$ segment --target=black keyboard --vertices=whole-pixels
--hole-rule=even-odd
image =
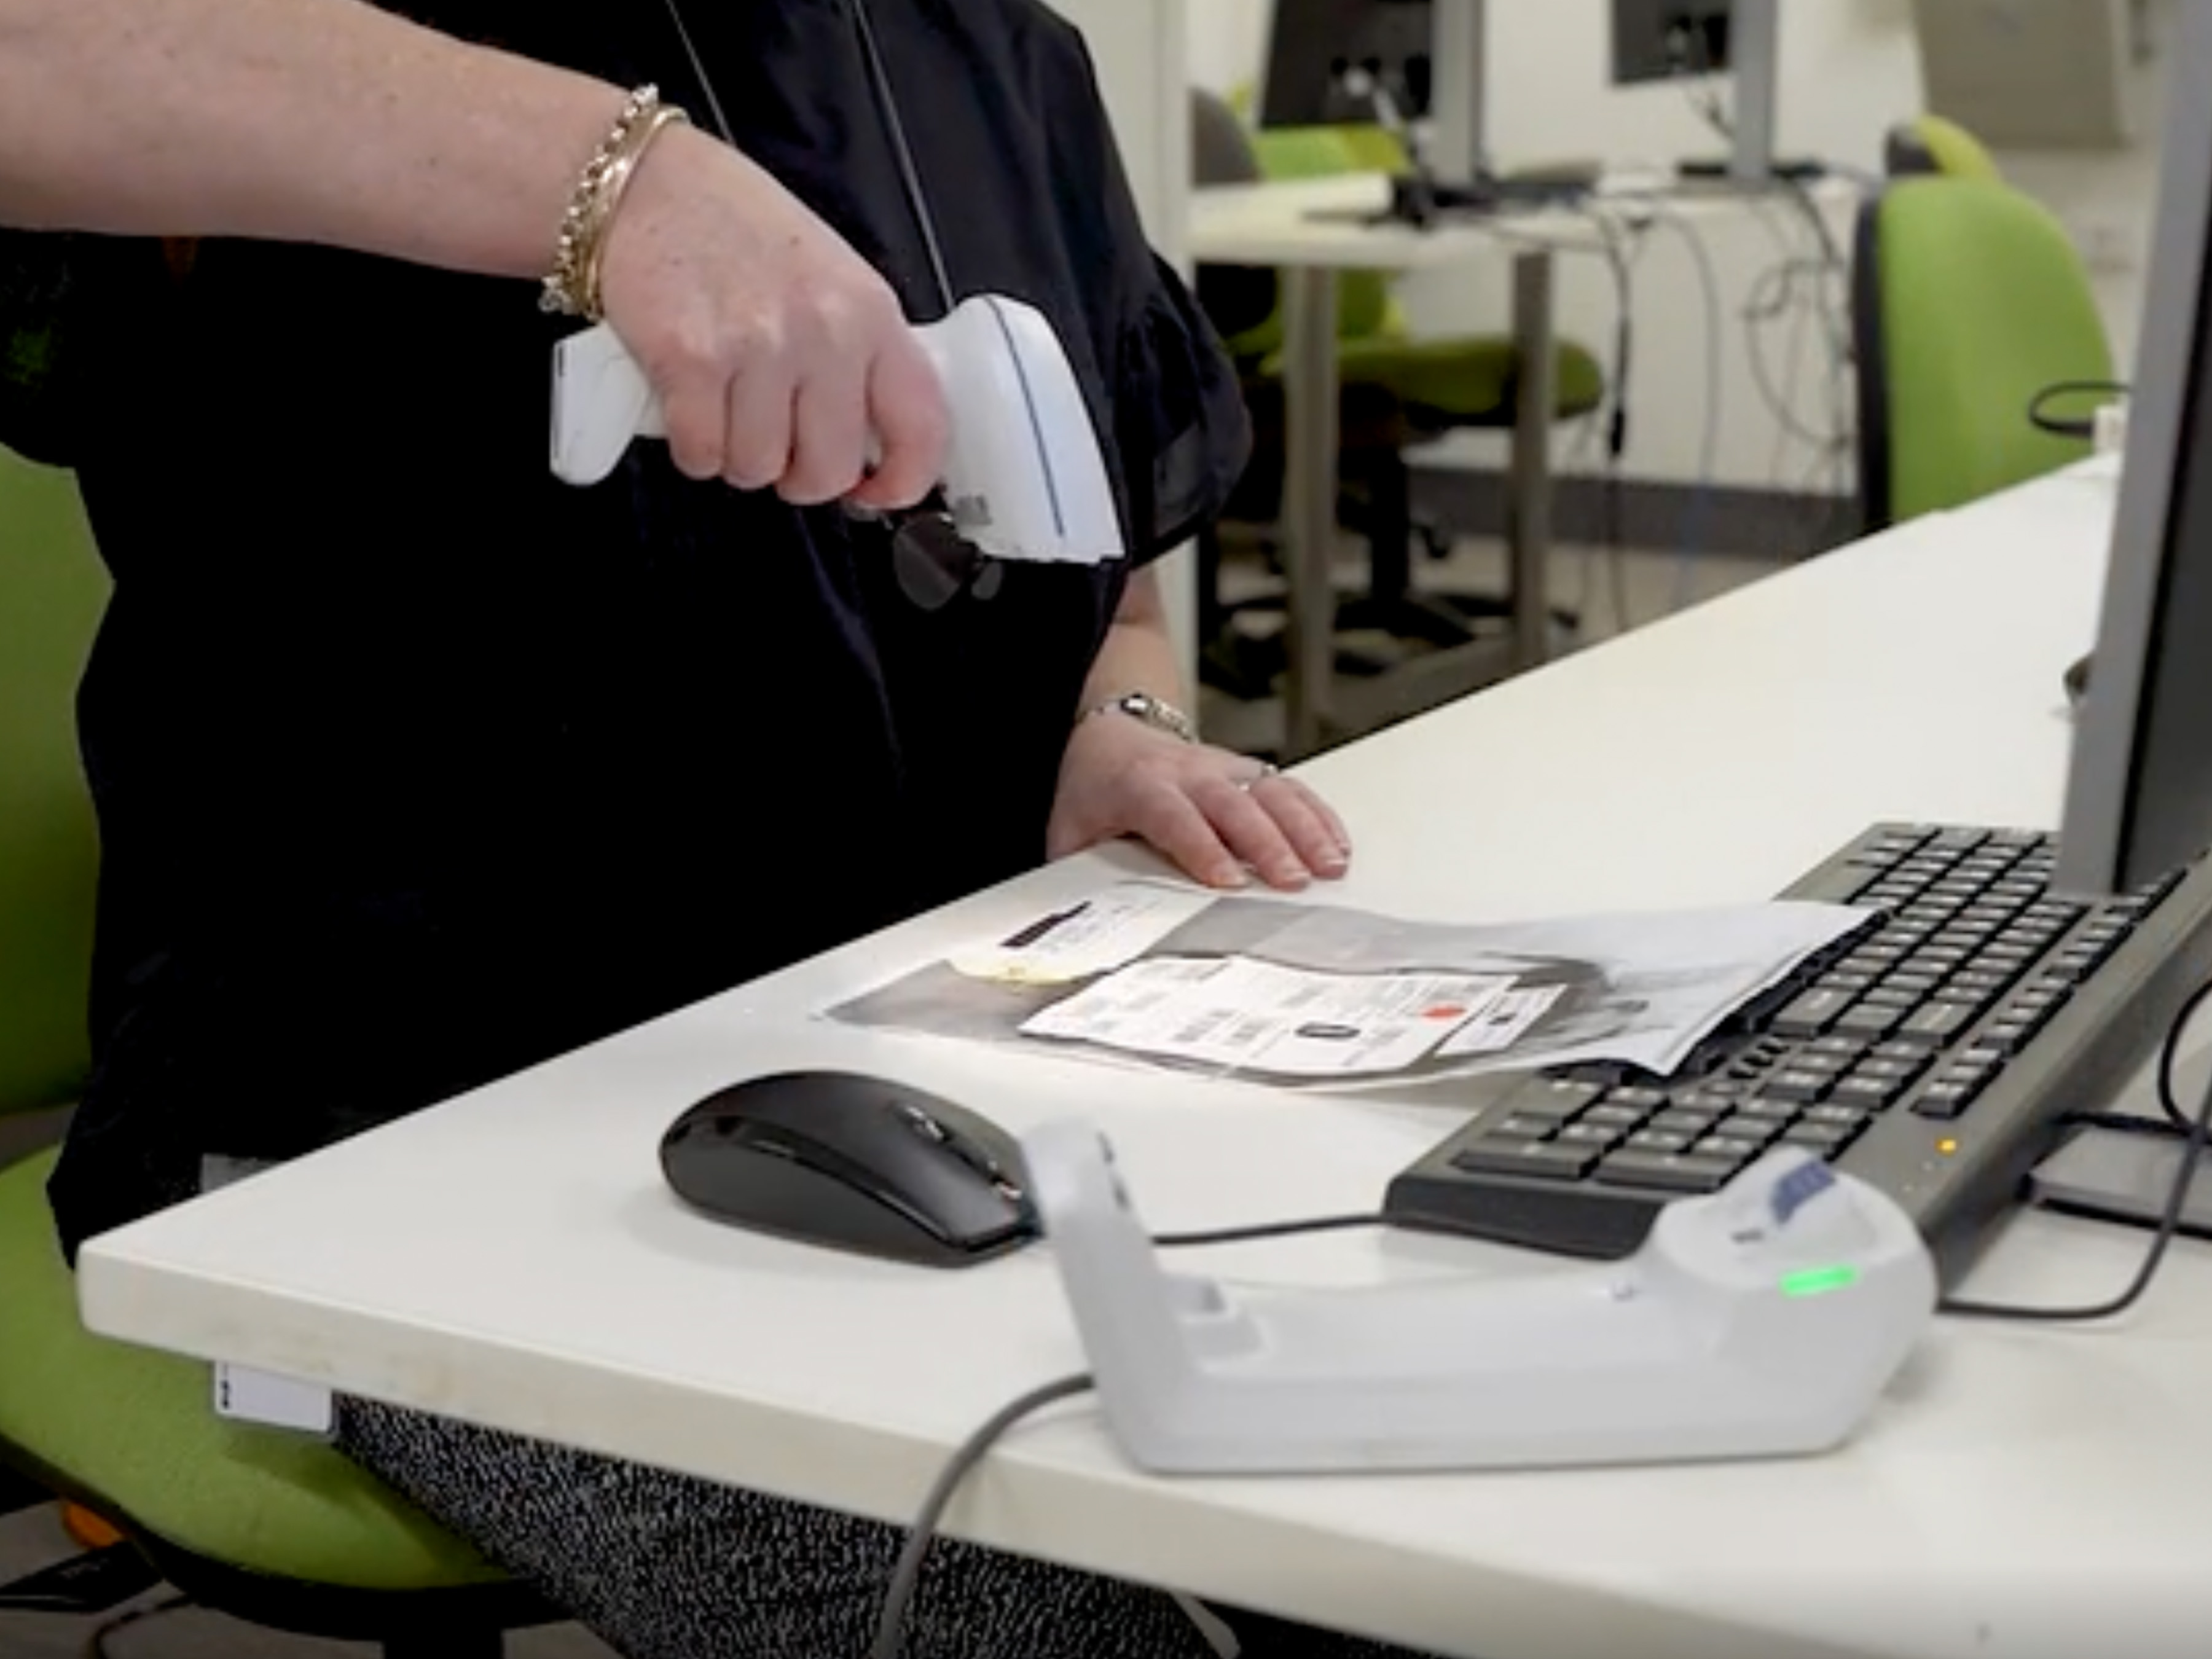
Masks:
[[[2069,1115],[2102,1109],[2160,1044],[2184,1001],[2212,971],[2212,865],[2202,861],[2121,900],[2083,905],[2051,893],[2054,838],[2031,832],[1892,823],[1871,829],[1789,889],[1783,897],[1851,903],[1871,912],[1867,924],[1739,1012],[1674,1074],[1660,1079],[1629,1066],[1579,1066],[1494,1079],[1495,1097],[1390,1184],[1384,1209],[1390,1221],[1576,1255],[1614,1258],[1638,1249],[1659,1209],[1674,1197],[1710,1193],[1776,1146],[1808,1148],[1899,1201],[1926,1237],[1947,1285],[1966,1269],[1994,1223],[2015,1202],[2027,1174],[2064,1139]]]

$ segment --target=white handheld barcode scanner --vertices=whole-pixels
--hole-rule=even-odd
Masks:
[[[951,418],[943,481],[947,511],[958,534],[984,553],[1000,559],[1096,565],[1125,553],[1118,514],[1099,445],[1073,370],[1050,323],[1037,309],[1008,296],[975,295],[915,334],[937,373]],[[552,471],[567,483],[588,486],[606,478],[635,438],[665,436],[661,413],[647,377],[610,326],[601,324],[560,340],[555,350],[552,405]]]
[[[1165,1273],[1118,1182],[1106,1141],[1091,1126],[1061,1122],[1024,1139],[1028,1176],[1112,1432],[1132,1461],[1152,1473],[1194,1474],[1471,1469],[1661,1462],[1808,1454],[1838,1446],[1866,1417],[1930,1321],[1938,1289],[1925,1244],[1901,1210],[1874,1189],[1801,1152],[1770,1154],[1714,1196],[1678,1201],[1662,1211],[1644,1248],[1627,1261],[1496,1280],[1458,1280],[1362,1289],[1253,1291]]]

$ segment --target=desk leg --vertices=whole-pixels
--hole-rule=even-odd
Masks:
[[[1511,447],[1508,535],[1515,623],[1515,661],[1523,670],[1541,665],[1548,657],[1551,630],[1549,592],[1553,483],[1550,465],[1551,435],[1558,400],[1553,308],[1554,256],[1549,249],[1529,249],[1515,256],[1512,325],[1516,350],[1517,392]]]
[[[1337,524],[1339,404],[1336,336],[1337,283],[1334,270],[1309,267],[1284,272],[1285,335],[1285,463],[1282,512],[1288,655],[1285,701],[1285,760],[1296,762],[1320,749],[1329,727],[1334,665],[1334,593],[1332,573]]]

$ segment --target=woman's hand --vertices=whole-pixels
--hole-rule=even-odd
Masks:
[[[1194,878],[1219,889],[1245,885],[1247,866],[1271,887],[1291,891],[1345,875],[1350,863],[1350,841],[1337,815],[1303,783],[1228,751],[1182,740],[1121,714],[1103,712],[1079,722],[1066,749],[1048,836],[1048,854],[1057,859],[1125,835],[1146,841]]]
[[[888,283],[834,231],[756,163],[696,129],[666,129],[641,161],[608,232],[601,284],[607,319],[658,392],[674,462],[688,476],[751,489],[772,488],[797,506],[846,499],[883,510],[912,506],[937,484],[949,424],[941,389]]]

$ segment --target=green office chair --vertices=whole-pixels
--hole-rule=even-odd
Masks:
[[[1365,483],[1364,511],[1370,556],[1369,592],[1340,607],[1340,628],[1375,630],[1437,646],[1457,645],[1473,637],[1474,619],[1509,615],[1510,604],[1493,596],[1419,593],[1412,580],[1413,518],[1406,452],[1459,429],[1510,428],[1515,418],[1515,345],[1509,336],[1415,338],[1393,291],[1395,277],[1388,272],[1347,271],[1339,280],[1338,367],[1348,412],[1356,410],[1368,419],[1345,422],[1346,452],[1379,444],[1387,453],[1358,469]],[[1261,174],[1274,180],[1402,170],[1407,160],[1394,137],[1378,126],[1267,129],[1250,136]],[[1279,307],[1266,322],[1225,342],[1242,368],[1259,439],[1246,494],[1279,499],[1281,463],[1283,318]],[[1587,347],[1565,340],[1557,346],[1557,419],[1573,420],[1597,410],[1606,392],[1603,372]],[[1577,619],[1563,612],[1554,622],[1571,630]],[[1364,391],[1376,407],[1370,412],[1360,404]]]
[[[322,1443],[226,1422],[213,1413],[207,1365],[91,1336],[78,1321],[73,1279],[59,1255],[44,1186],[54,1158],[49,1151],[0,1171],[0,1515],[64,1498],[112,1525],[126,1540],[0,1588],[0,1609],[100,1614],[164,1582],[194,1604],[289,1632],[380,1644],[386,1659],[495,1659],[504,1631],[553,1621],[556,1613]],[[74,692],[106,591],[71,477],[0,452],[0,1115],[29,1115],[68,1106],[87,1073],[86,1002],[97,839],[75,741]]]
[[[2113,372],[2109,344],[2080,255],[2052,214],[2015,189],[1989,179],[1925,176],[1897,180],[1862,208],[1856,234],[1852,304],[1858,368],[1861,495],[1869,531],[1968,501],[2065,465],[2087,453],[2087,442],[2038,429],[2027,413],[2038,394],[2063,382],[2109,383]]]
[[[1936,174],[1946,177],[1999,181],[2002,176],[1990,151],[1969,130],[1945,118],[1928,113],[1893,127],[1886,137],[1885,168],[1893,179]]]

